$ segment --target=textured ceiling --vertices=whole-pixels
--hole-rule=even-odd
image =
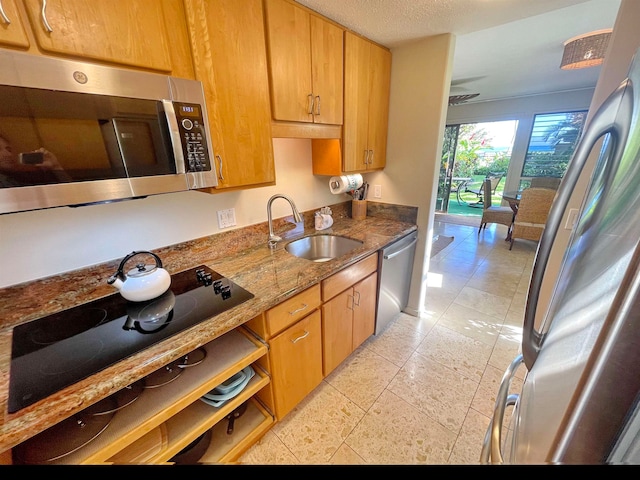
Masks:
[[[481,94],[468,103],[545,93],[595,87],[601,66],[563,72],[559,68],[564,42],[571,37],[592,31],[613,27],[621,0],[296,0],[301,4],[328,17],[360,34],[392,49],[406,43],[423,37],[452,32],[456,37],[451,94]]]

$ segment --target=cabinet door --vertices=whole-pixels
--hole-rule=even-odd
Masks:
[[[352,351],[353,323],[353,315],[354,303],[353,288],[350,288],[322,305],[323,362],[323,369],[325,377],[332,372]]]
[[[316,311],[301,320],[270,341],[270,356],[271,360],[273,389],[276,406],[276,417],[281,419],[292,409],[322,381],[322,341],[320,312]]]
[[[352,350],[354,350],[375,332],[376,299],[377,285],[377,274],[376,272],[354,286],[354,300],[353,323]]]
[[[1,3],[5,14],[10,23],[6,23],[6,19],[0,17],[0,46],[5,46],[15,48],[27,49],[30,44],[16,5],[16,0],[2,0]]]
[[[387,135],[389,108],[391,53],[375,44],[371,44],[370,67],[370,88],[369,107],[368,144],[370,152],[367,169],[380,169],[385,167],[386,162]]]
[[[309,13],[293,4],[283,0],[265,0],[266,30],[269,49],[269,57],[272,105],[272,112],[274,120],[309,122],[313,121],[311,106],[313,99],[313,92],[311,74],[311,58],[310,17]]]
[[[43,10],[42,0],[24,0],[36,41],[40,49],[45,52],[129,65],[164,72],[172,72],[172,67],[169,46],[169,35],[165,27],[163,5],[156,0],[112,0],[108,1],[64,0],[47,3]],[[172,19],[179,24],[181,19]]]
[[[319,17],[311,15],[310,19],[311,35],[311,49],[312,81],[314,100],[314,112],[313,121],[317,123],[342,125],[343,121],[343,87],[344,83],[343,72],[343,29]]]
[[[215,158],[219,179],[218,189],[238,187],[275,182],[275,170],[271,132],[271,118],[263,16],[261,0],[184,0],[191,29],[191,43],[197,80],[202,81],[206,99]]]
[[[349,32],[345,32],[345,69],[344,73],[345,81],[343,146],[344,151],[343,166],[345,172],[362,171],[367,170],[368,149],[369,97],[369,85],[370,43],[363,39]]]

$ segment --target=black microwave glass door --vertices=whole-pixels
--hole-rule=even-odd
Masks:
[[[56,183],[115,179],[170,174],[176,174],[176,164],[162,102],[149,100],[8,86],[0,86],[0,183],[1,187],[26,186]]]

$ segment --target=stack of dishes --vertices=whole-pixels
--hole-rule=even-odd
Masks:
[[[202,401],[214,407],[219,407],[239,394],[244,389],[255,374],[253,368],[249,365],[239,372],[201,397]]]

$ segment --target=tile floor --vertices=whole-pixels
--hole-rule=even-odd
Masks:
[[[371,337],[348,358],[290,413],[273,427],[237,461],[241,464],[280,465],[358,464],[465,465],[479,464],[482,445],[502,375],[519,350],[525,301],[536,243],[518,240],[509,252],[505,226],[492,224],[478,236],[476,227],[437,222],[433,233],[454,236],[455,241],[430,260],[424,316],[418,318],[402,313],[381,335]],[[522,380],[520,375],[512,385],[517,389]]]

